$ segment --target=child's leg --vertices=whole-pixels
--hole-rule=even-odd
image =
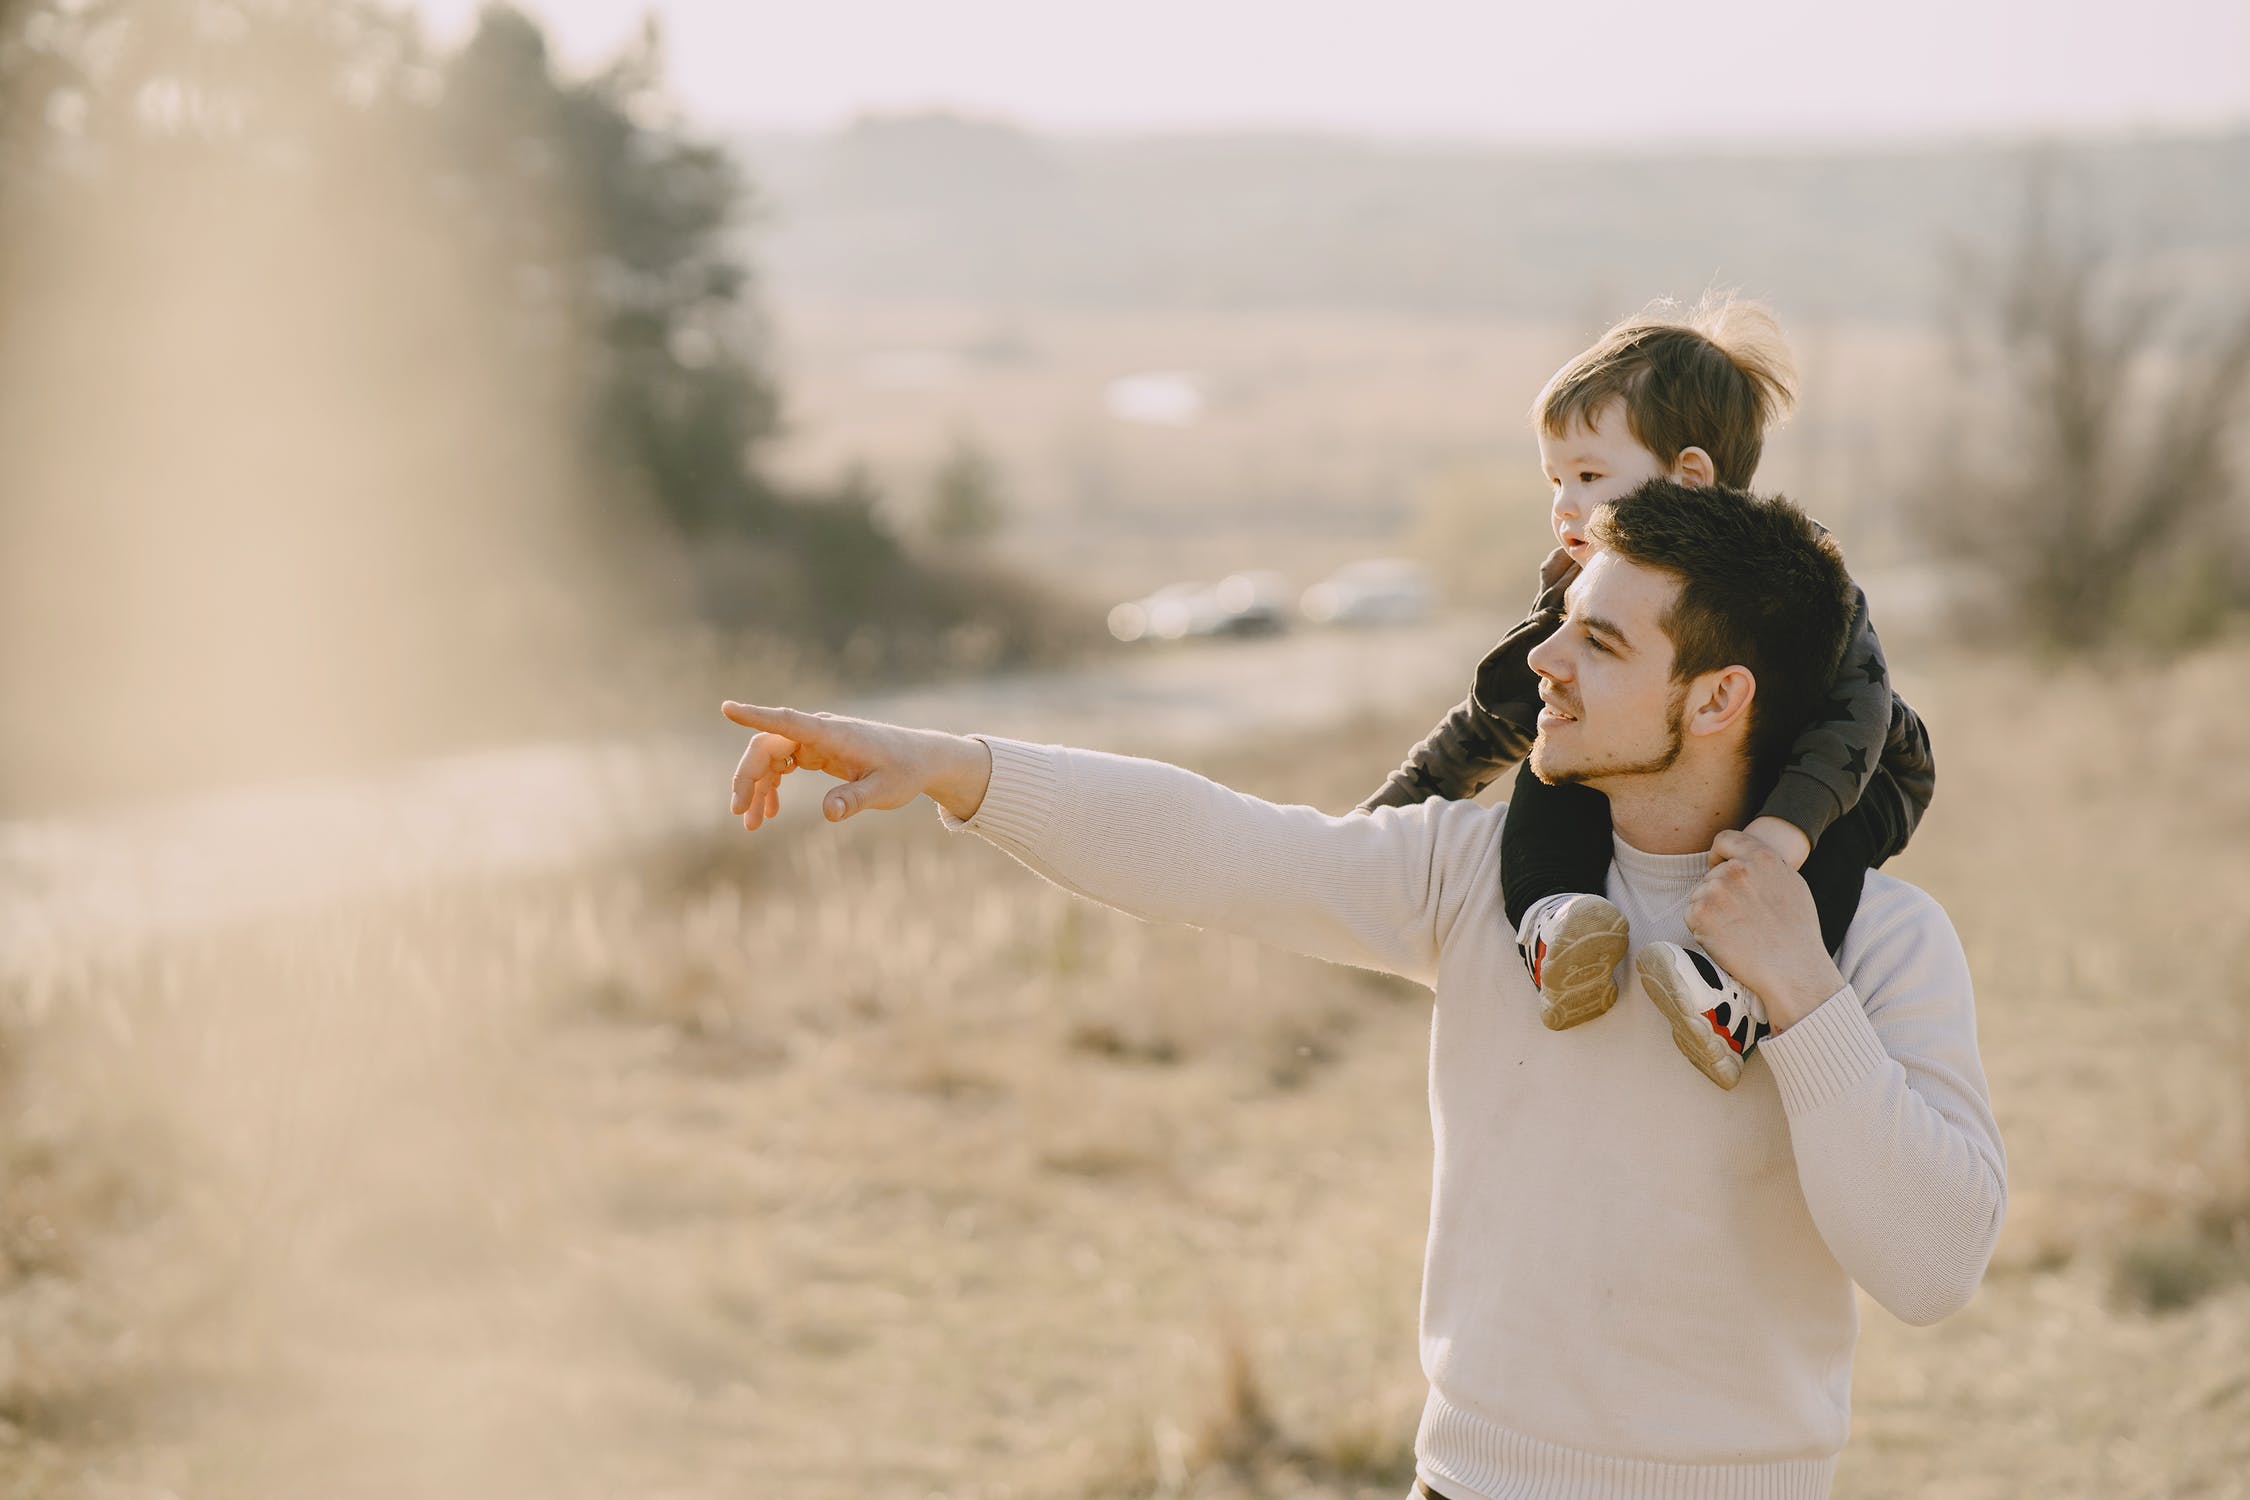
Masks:
[[[1839,951],[1858,909],[1866,874],[1904,847],[1908,825],[1900,791],[1889,772],[1879,766],[1857,803],[1826,830],[1805,861],[1801,873],[1813,895],[1824,944],[1832,955]]]
[[[1625,957],[1629,938],[1627,919],[1603,894],[1611,858],[1611,827],[1607,798],[1579,785],[1549,786],[1525,765],[1519,772],[1502,831],[1503,894],[1521,955],[1541,996],[1543,1024],[1560,1031],[1604,1014],[1616,1000],[1615,970]]]
[[[1603,893],[1612,856],[1612,831],[1608,799],[1596,790],[1577,784],[1551,785],[1541,780],[1525,761],[1517,774],[1502,832],[1503,892],[1509,920],[1520,927],[1528,911],[1544,898],[1571,893]]]

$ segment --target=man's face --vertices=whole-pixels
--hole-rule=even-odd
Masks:
[[[1683,751],[1682,714],[1687,688],[1671,680],[1675,650],[1660,621],[1679,593],[1677,577],[1597,549],[1566,594],[1566,621],[1527,657],[1539,679],[1543,706],[1530,762],[1534,773],[1550,783],[1584,782],[1602,789],[1628,777],[1659,774],[1671,768]]]
[[[1538,441],[1543,470],[1552,488],[1551,523],[1556,539],[1574,561],[1584,565],[1594,550],[1584,531],[1593,512],[1602,502],[1620,497],[1649,480],[1667,475],[1667,467],[1632,435],[1622,403],[1613,400],[1594,412],[1592,424],[1574,416],[1560,436],[1539,432]]]

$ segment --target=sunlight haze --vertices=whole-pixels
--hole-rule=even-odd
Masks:
[[[1263,128],[1541,142],[1762,141],[2210,129],[2250,121],[2250,8],[2227,0],[2155,0],[2129,7],[2068,2],[2028,12],[2022,5],[1905,0],[1878,11],[1723,0],[1700,7],[1685,36],[1679,7],[1635,0],[1604,7],[1597,26],[1573,8],[1407,0],[1387,7],[1172,0],[1054,5],[1032,0],[969,0],[943,7],[849,0],[813,7],[732,0],[545,0],[531,5],[571,65],[597,63],[653,11],[666,29],[672,84],[690,114],[714,126],[828,129],[860,113],[938,108],[1007,117],[1041,129],[1121,131]],[[419,0],[437,36],[455,36],[475,13],[478,0]]]

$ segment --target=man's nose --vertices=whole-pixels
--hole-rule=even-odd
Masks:
[[[1561,653],[1555,648],[1561,632],[1556,632],[1532,648],[1525,658],[1527,666],[1538,676],[1544,679],[1557,679],[1559,674],[1557,669],[1561,664]]]

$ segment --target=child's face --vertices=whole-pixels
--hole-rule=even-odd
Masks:
[[[1595,412],[1592,424],[1574,416],[1563,435],[1537,434],[1542,467],[1552,488],[1551,524],[1558,542],[1575,562],[1583,565],[1594,551],[1585,534],[1591,514],[1600,504],[1628,493],[1646,481],[1666,475],[1669,469],[1631,433],[1622,403],[1612,401]]]

